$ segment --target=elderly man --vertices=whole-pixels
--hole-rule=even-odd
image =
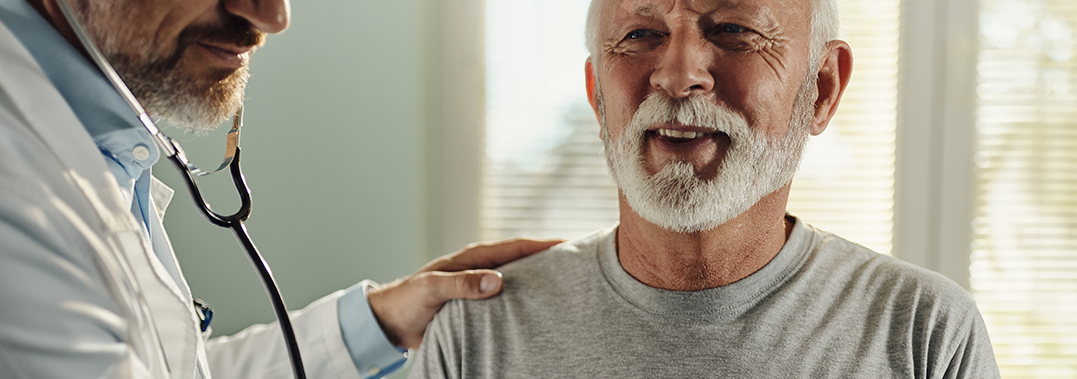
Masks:
[[[235,336],[209,339],[159,218],[173,193],[149,175],[158,153],[152,140],[126,103],[91,62],[60,9],[58,0],[0,0],[0,335],[0,378],[209,378],[211,370],[219,378],[281,378],[292,377],[279,327],[272,325],[251,327]],[[282,32],[289,24],[289,0],[70,0],[79,20],[149,114],[195,129],[212,128],[235,112],[242,100],[251,55],[270,33]],[[475,268],[487,268],[551,246],[555,241],[519,241],[475,247],[435,261],[418,274],[386,286],[364,283],[328,296],[294,314],[293,320],[308,375],[313,378],[381,377],[403,362],[402,348],[417,347],[427,325],[446,298],[485,298],[501,290],[499,273],[488,270],[460,271]]]
[[[620,224],[504,267],[506,291],[492,300],[449,302],[430,324],[412,378],[590,377],[783,378],[828,377],[990,378],[999,376],[984,324],[969,293],[944,277],[875,252],[815,228],[785,212],[789,188],[807,137],[824,131],[850,78],[851,47],[836,38],[838,24],[834,0],[594,0],[589,11],[586,38],[591,55],[586,64],[587,92],[601,125],[610,170],[620,190]]]

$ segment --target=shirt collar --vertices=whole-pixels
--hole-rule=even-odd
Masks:
[[[88,60],[65,39],[35,10],[23,0],[0,0],[0,22],[4,23],[27,49],[98,145],[106,157],[112,158],[109,166],[122,188],[151,167],[160,155],[150,136],[128,104],[93,63]]]

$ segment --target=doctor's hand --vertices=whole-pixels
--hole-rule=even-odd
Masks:
[[[454,299],[485,299],[500,292],[503,282],[500,273],[491,269],[549,248],[564,240],[539,240],[519,238],[490,243],[472,244],[454,253],[443,256],[432,261],[412,275],[381,286],[368,292],[368,301],[385,334],[394,345],[410,349],[419,347],[428,324],[446,301]]]

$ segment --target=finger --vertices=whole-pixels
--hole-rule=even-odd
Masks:
[[[427,304],[439,306],[447,301],[455,299],[483,299],[497,294],[503,286],[503,279],[499,272],[491,270],[468,270],[455,272],[432,272],[425,278],[427,283],[423,284],[434,291],[428,292],[430,298],[426,299]]]
[[[516,238],[494,242],[477,244],[472,244],[457,252],[438,259],[425,266],[421,271],[456,271],[470,269],[492,269],[513,261],[545,250],[564,241],[560,239],[542,239]]]

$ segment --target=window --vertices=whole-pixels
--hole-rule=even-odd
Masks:
[[[980,0],[980,44],[977,65],[975,163],[976,181],[970,278],[970,284],[988,326],[1003,376],[1017,378],[1077,377],[1077,189],[1077,75],[1077,36],[1073,35],[1077,19],[1077,4],[1070,0]]]
[[[484,239],[496,239],[522,235],[555,236],[570,238],[613,225],[618,220],[617,191],[606,170],[598,124],[586,98],[584,82],[584,63],[588,54],[583,42],[584,22],[589,0],[487,0],[487,145],[487,163],[484,182],[482,226]],[[537,31],[519,34],[519,30]]]

